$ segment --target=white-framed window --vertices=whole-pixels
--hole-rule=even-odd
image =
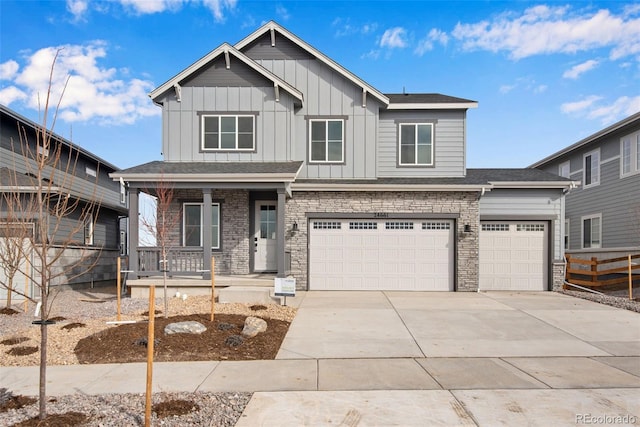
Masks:
[[[183,203],[183,246],[202,246],[203,240],[203,203]],[[212,203],[211,234],[211,242],[212,249],[220,249],[220,203]]]
[[[127,195],[126,190],[126,186],[124,183],[124,181],[123,180],[120,184],[120,203],[122,204],[126,204],[126,197]]]
[[[127,236],[126,231],[122,230],[121,230],[119,234],[120,234],[120,239],[119,237],[120,242],[119,247],[120,245],[120,255],[124,257],[127,253]]]
[[[585,216],[582,217],[582,249],[593,248],[601,248],[601,242],[602,218],[600,213],[595,215]]]
[[[201,147],[202,151],[255,151],[255,115],[202,115],[202,124]]]
[[[399,165],[405,165],[432,166],[434,158],[433,151],[434,146],[433,141],[433,123],[399,123]]]
[[[97,173],[96,169],[88,166],[85,167],[85,172],[87,176],[94,177],[94,178],[97,177]]]
[[[344,119],[311,119],[309,122],[309,161],[313,163],[344,163]]]
[[[627,135],[621,138],[621,149],[620,153],[621,165],[620,164],[621,177],[633,175],[640,173],[640,130],[630,135]]]
[[[570,161],[562,162],[559,166],[558,175],[565,178],[569,178],[570,176]]]
[[[48,158],[49,154],[49,147],[45,148],[43,145],[39,144],[37,147],[37,156],[40,157]]]
[[[93,245],[94,241],[94,220],[93,215],[89,214],[85,219],[84,226],[84,244],[87,245]]]
[[[569,219],[565,219],[564,224],[564,249],[566,250],[570,249],[570,221]]]
[[[600,153],[599,149],[598,149],[585,154],[583,158],[584,159],[583,166],[583,186],[586,188],[592,186],[598,185],[600,181]]]

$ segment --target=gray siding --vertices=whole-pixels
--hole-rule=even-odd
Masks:
[[[275,46],[271,46],[271,37],[268,33],[243,48],[242,52],[250,58],[255,60],[260,59],[292,59],[296,60],[309,59],[315,58],[306,51],[285,37],[277,33],[276,35]]]
[[[602,215],[602,248],[627,248],[640,247],[640,174],[620,178],[620,142],[622,137],[637,131],[640,127],[636,124],[635,126],[610,134],[603,138],[569,153],[540,168],[547,171],[557,173],[560,164],[570,160],[571,179],[578,181],[583,181],[583,154],[600,148],[600,184],[587,188],[579,187],[570,191],[566,197],[566,217],[569,221],[570,229],[569,250],[582,250],[582,220],[583,216]]]
[[[498,189],[486,193],[479,199],[480,220],[493,217],[523,219],[552,218],[551,224],[553,240],[550,246],[552,260],[563,259],[564,252],[562,247],[563,235],[563,198],[561,190],[556,189],[552,190],[536,189]]]
[[[463,177],[465,173],[465,111],[449,111],[408,112],[386,111],[380,113],[378,155],[378,177]],[[437,121],[434,126],[434,167],[398,167],[398,120],[405,122],[413,121],[420,122],[431,120]]]
[[[181,83],[183,87],[229,86],[234,87],[266,86],[273,85],[271,81],[258,73],[232,55],[230,55],[230,69],[226,69],[226,62],[223,55],[215,59],[209,64],[201,69],[197,73]]]

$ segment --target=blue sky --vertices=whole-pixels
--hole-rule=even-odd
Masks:
[[[269,20],[274,20],[384,93],[435,92],[479,101],[479,108],[468,111],[467,167],[524,167],[623,118],[640,111],[640,3],[617,1],[534,2],[464,1],[293,1],[192,0],[24,1],[1,0],[0,5],[0,103],[33,120],[39,121],[38,98],[42,106],[53,56],[59,50],[54,76],[54,99],[69,78],[54,131],[121,168],[161,159],[161,109],[150,102],[148,93],[224,42],[234,44]]]

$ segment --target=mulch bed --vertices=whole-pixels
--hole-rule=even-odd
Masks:
[[[228,344],[229,337],[241,335],[246,315],[216,314],[213,324],[207,314],[193,315],[155,318],[154,337],[154,361],[160,362],[169,361],[249,360],[269,360],[275,358],[289,326],[288,322],[266,318],[267,331],[252,338],[244,337],[241,344],[235,346]],[[74,350],[79,363],[87,364],[145,362],[147,357],[146,341],[148,334],[148,322],[141,322],[132,324],[125,324],[110,328],[80,340]],[[178,334],[164,335],[164,327],[171,322],[196,321],[204,325],[208,329],[201,334]],[[232,328],[225,327],[224,324],[234,325]],[[218,328],[219,323],[223,326]]]

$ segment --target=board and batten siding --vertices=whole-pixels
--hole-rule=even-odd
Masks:
[[[183,87],[180,103],[171,95],[164,100],[163,117],[163,153],[166,161],[175,162],[230,161],[257,161],[261,162],[290,160],[296,156],[291,140],[293,123],[293,98],[283,90],[280,91],[279,103],[275,101],[274,87]],[[203,112],[214,114],[244,114],[257,114],[255,118],[255,137],[256,151],[240,152],[224,151],[218,152],[201,150],[201,116]]]
[[[550,248],[552,260],[563,259],[563,226],[562,215],[564,201],[561,190],[557,189],[548,190],[544,189],[496,189],[485,193],[480,199],[479,204],[480,220],[484,220],[498,217],[506,220],[511,217],[515,220],[535,220],[543,217],[552,219],[550,225],[552,233]]]
[[[465,111],[430,111],[426,113],[422,111],[409,112],[389,111],[380,112],[379,128],[378,161],[377,177],[465,177]],[[409,123],[413,121],[417,123],[423,123],[434,120],[434,165],[422,167],[398,167],[398,122]]]
[[[334,178],[338,179],[361,178],[376,178],[376,146],[378,119],[378,114],[381,104],[370,96],[367,97],[366,107],[362,107],[362,88],[316,59],[255,59],[258,63],[302,92],[305,99],[303,107],[295,112],[296,124],[294,138],[297,156],[294,160],[306,161],[299,175],[300,178]],[[343,164],[309,164],[309,136],[308,119],[313,117],[332,118],[346,118],[344,125],[345,149]]]

